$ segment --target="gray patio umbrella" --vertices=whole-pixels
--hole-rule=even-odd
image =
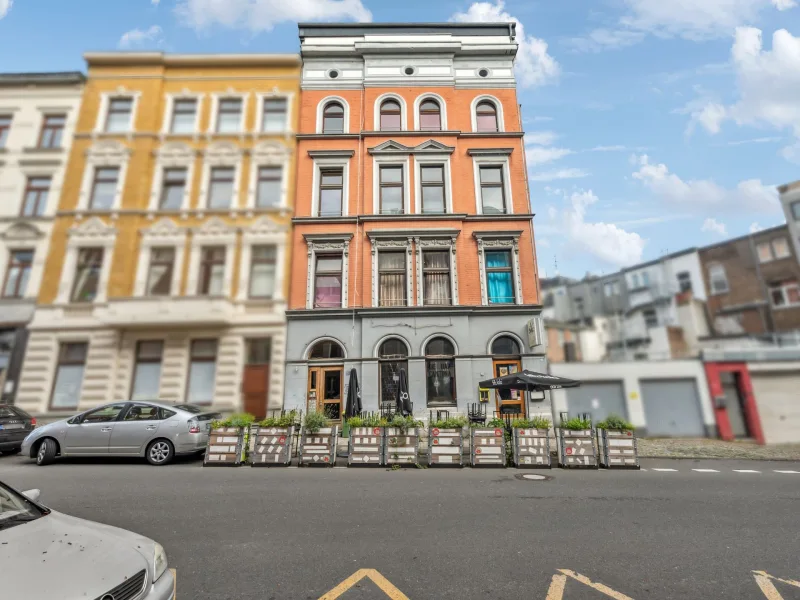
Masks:
[[[345,418],[349,418],[360,414],[362,410],[360,389],[359,388],[356,370],[354,368],[350,371],[346,403],[345,414]]]
[[[407,376],[405,370],[401,368],[399,373],[399,377],[397,401],[397,411],[405,416],[411,415],[413,411],[409,393]]]
[[[511,390],[536,391],[540,391],[564,388],[579,387],[580,381],[559,377],[552,375],[523,370],[523,371],[492,379],[480,382],[479,387],[486,389]]]

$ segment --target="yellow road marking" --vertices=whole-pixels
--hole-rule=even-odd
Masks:
[[[170,570],[173,576],[173,600],[176,600],[177,578],[177,570],[174,568],[170,568]]]
[[[570,570],[562,569],[558,569],[561,573],[589,587],[598,591],[615,600],[634,600],[626,595],[616,591],[600,583],[593,582],[588,578],[582,575],[576,573]],[[557,596],[552,600],[558,600]]]
[[[763,571],[752,571],[757,584],[766,598],[769,600],[783,600],[783,597],[772,582],[772,580],[796,587],[800,588],[800,582],[792,580],[788,580],[775,577]]]
[[[375,569],[360,569],[339,584],[334,588],[319,598],[319,600],[335,600],[364,578],[368,578],[383,592],[392,600],[409,600],[409,598],[398,589]]]
[[[556,574],[553,577],[545,600],[562,600],[563,598],[564,590],[567,578],[565,575],[560,575]]]

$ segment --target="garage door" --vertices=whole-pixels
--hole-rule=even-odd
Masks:
[[[800,443],[800,393],[800,375],[784,373],[755,373],[751,372],[751,381],[760,419],[766,442],[770,444],[785,443]]]
[[[680,380],[653,380],[641,382],[641,391],[646,423],[647,435],[655,437],[659,436],[668,437],[706,437],[698,395],[696,379],[682,379]]]
[[[582,382],[580,387],[567,389],[567,407],[571,417],[586,413],[591,414],[594,423],[603,420],[610,414],[615,414],[627,418],[627,413],[622,382]]]

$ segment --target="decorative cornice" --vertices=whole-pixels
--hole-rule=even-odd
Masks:
[[[477,240],[488,239],[518,239],[523,232],[522,230],[496,230],[492,231],[474,231],[473,235]]]
[[[513,148],[471,148],[466,152],[471,156],[509,156],[513,153]]]
[[[411,154],[451,154],[455,151],[455,147],[447,146],[433,139],[430,139],[413,147],[407,146],[391,139],[372,148],[368,149],[369,154],[376,155]]]
[[[353,234],[345,232],[343,233],[329,233],[307,234],[303,234],[304,240],[308,243],[315,243],[313,244],[336,241],[348,242],[353,238]]]
[[[354,156],[355,152],[354,150],[308,150],[308,156],[313,159],[336,158],[350,158]]]

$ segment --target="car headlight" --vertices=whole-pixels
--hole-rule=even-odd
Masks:
[[[163,547],[159,544],[155,543],[153,562],[154,578],[154,582],[158,580],[163,574],[167,570],[168,564],[167,556]]]

